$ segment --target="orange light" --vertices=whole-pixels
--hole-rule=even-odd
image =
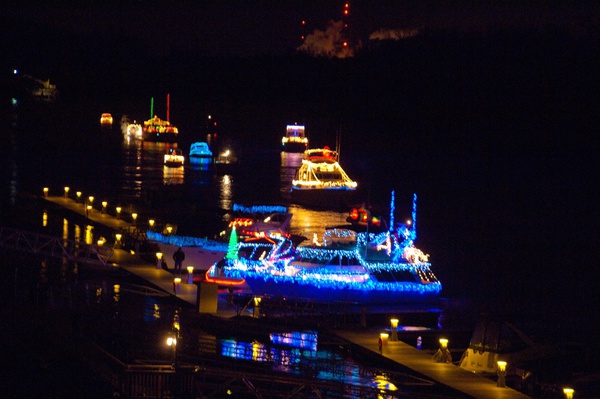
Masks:
[[[205,277],[205,281],[218,284],[221,285],[232,285],[230,286],[238,285],[242,285],[245,281],[245,279],[235,279],[237,280],[230,279],[214,278],[209,275],[211,269],[210,269],[206,272]]]
[[[345,47],[347,47],[348,43],[347,45],[347,42],[344,42],[343,45]]]

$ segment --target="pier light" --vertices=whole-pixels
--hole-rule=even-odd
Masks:
[[[89,203],[92,204],[94,200],[94,196],[89,196],[88,199]]]
[[[44,187],[43,189],[43,193],[45,198],[48,197],[49,189],[48,187]]]
[[[440,348],[445,349],[447,349],[448,345],[448,339],[442,338],[440,339],[439,340]]]
[[[570,388],[563,388],[563,392],[565,396],[566,399],[573,399],[574,393],[574,389]]]
[[[399,322],[399,319],[395,318],[391,318],[393,319],[390,319],[391,327],[391,341],[398,341],[398,337],[397,330]]]
[[[86,217],[89,216],[90,212],[91,214],[92,209],[92,205],[87,205],[86,210]]]
[[[168,337],[166,341],[167,345],[171,347],[177,344],[177,339],[174,337]]]
[[[122,235],[123,234],[117,233],[115,235],[115,247],[120,247],[121,243]]]
[[[76,198],[77,202],[80,202],[82,194],[82,192],[81,191],[77,191],[76,194]]]
[[[177,277],[175,277],[173,281],[173,286],[174,292],[175,294],[179,294],[181,289],[181,278]]]
[[[155,224],[155,220],[153,219],[149,219],[148,224],[149,222],[149,227],[152,229],[153,228]]]
[[[108,204],[107,201],[103,201],[102,204],[102,212],[103,214],[106,213],[106,209]]]
[[[193,277],[194,267],[192,266],[188,266],[186,267],[188,274],[188,279],[187,283],[189,284],[193,284]]]
[[[255,318],[259,318],[260,316],[260,305],[262,298],[258,296],[254,296],[253,299],[254,303],[253,316]]]
[[[167,226],[167,233],[170,235],[172,233],[173,227],[171,226]]]
[[[497,361],[497,369],[498,375],[497,386],[500,387],[506,387],[506,370],[507,362],[505,361]]]
[[[113,287],[113,291],[116,295],[117,294],[120,292],[120,285],[118,284],[114,284]]]
[[[162,267],[162,258],[163,254],[160,252],[156,252],[157,263],[156,267],[157,269],[161,269]]]
[[[64,189],[64,197],[67,198],[68,198],[68,194],[70,190],[71,189],[67,186],[65,186]]]
[[[116,213],[117,219],[120,219],[120,217],[122,209],[121,207],[117,206],[116,209]]]
[[[105,241],[101,238],[99,239],[98,239],[97,243],[98,247],[99,247],[103,246],[104,242]]]
[[[131,215],[134,225],[136,222],[136,221],[138,214],[136,213],[132,213]]]

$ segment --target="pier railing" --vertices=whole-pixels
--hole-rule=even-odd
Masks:
[[[65,258],[71,261],[83,263],[93,263],[107,265],[114,251],[110,246],[99,245],[95,244],[87,244],[83,242],[51,236],[38,233],[19,230],[0,226],[0,247],[12,250],[43,256],[58,258]]]

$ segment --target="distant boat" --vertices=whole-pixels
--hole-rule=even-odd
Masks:
[[[218,173],[229,173],[233,172],[236,165],[238,165],[238,158],[232,150],[228,148],[220,153],[218,155],[215,159],[214,163]]]
[[[127,135],[132,138],[139,140],[142,140],[143,132],[142,126],[134,121],[133,123],[128,124],[126,129],[127,131]]]
[[[192,165],[204,168],[208,168],[212,164],[213,160],[213,154],[206,142],[196,142],[191,145],[189,155],[189,163]]]
[[[305,134],[305,125],[297,125],[286,125],[286,134],[282,138],[282,151],[290,153],[302,153],[308,149],[308,139]]]
[[[290,193],[292,202],[305,206],[332,209],[341,209],[348,208],[353,202],[358,184],[349,177],[339,164],[339,153],[325,147],[321,149],[312,149],[305,151],[301,166],[296,173],[296,177],[293,179]]]
[[[169,119],[170,105],[170,95],[167,95],[167,119],[163,120],[153,113],[153,98],[151,102],[151,115],[153,115],[151,119],[145,121],[142,130],[143,141],[162,142],[168,142],[170,143],[177,142],[179,132],[177,127],[171,124]]]
[[[113,118],[111,114],[109,113],[102,113],[100,120],[100,124],[104,126],[112,126],[113,122]]]
[[[164,166],[169,167],[178,167],[183,166],[185,158],[181,149],[176,148],[172,148],[170,149],[169,149],[168,153],[164,155]]]

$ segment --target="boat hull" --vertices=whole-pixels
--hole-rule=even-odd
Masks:
[[[156,142],[160,142],[173,143],[177,142],[177,138],[178,134],[174,133],[143,132],[142,137],[143,141]]]
[[[212,164],[212,157],[206,156],[198,156],[190,155],[189,157],[189,161],[191,165],[199,166],[203,166],[207,167]]]
[[[325,189],[300,189],[292,187],[290,194],[292,202],[299,205],[320,209],[347,210],[355,203],[356,197],[356,190],[338,189],[333,190]]]
[[[283,152],[292,153],[304,153],[304,151],[306,151],[308,147],[307,143],[293,142],[288,142],[283,144],[282,145],[282,150]]]
[[[294,282],[280,281],[276,283],[272,280],[246,275],[245,281],[254,296],[267,295],[273,297],[292,298],[321,303],[329,303],[371,305],[409,305],[432,304],[436,303],[439,297],[439,290],[433,285],[416,283],[404,291],[396,291],[384,289],[380,290],[365,290],[346,288],[337,288],[321,287],[311,284],[302,284]]]

